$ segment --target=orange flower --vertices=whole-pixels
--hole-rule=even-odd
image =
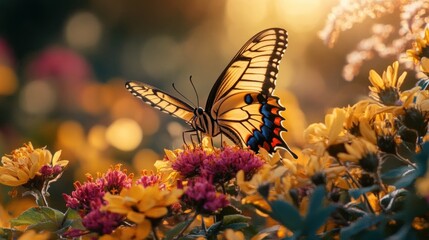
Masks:
[[[68,160],[59,160],[61,151],[57,151],[52,157],[52,153],[44,148],[40,148],[34,149],[30,141],[28,144],[24,144],[24,147],[19,148],[15,150],[9,155],[3,156],[1,162],[3,166],[0,166],[0,183],[9,186],[17,187],[25,184],[37,176],[42,175],[39,171],[43,166],[47,165],[64,167],[68,164]]]

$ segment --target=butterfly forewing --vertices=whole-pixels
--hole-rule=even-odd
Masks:
[[[126,88],[135,96],[139,98],[148,104],[160,110],[176,117],[182,118],[184,120],[189,124],[191,124],[191,121],[194,116],[193,111],[194,108],[179,99],[172,96],[156,88],[144,83],[130,81],[125,84]]]
[[[224,97],[238,91],[245,92],[256,92],[261,93],[267,96],[271,94],[274,89],[280,61],[287,47],[287,33],[284,29],[275,28],[265,30],[257,34],[245,44],[222,73],[216,82],[209,95],[206,106],[206,111],[210,111],[215,102]]]

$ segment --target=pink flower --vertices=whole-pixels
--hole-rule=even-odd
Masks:
[[[97,183],[101,185],[106,192],[109,192],[113,194],[119,194],[120,191],[124,188],[130,188],[132,184],[132,179],[133,175],[127,175],[127,169],[121,170],[121,165],[119,164],[112,167],[101,177],[96,180]]]
[[[100,184],[98,184],[95,182],[86,182],[82,185],[79,181],[74,183],[75,189],[71,194],[72,195],[62,194],[66,202],[66,206],[79,211],[83,215],[93,210],[95,206],[99,206],[98,207],[102,205],[104,200],[103,199],[105,192]]]
[[[212,213],[222,208],[226,207],[229,203],[224,194],[218,193],[213,185],[207,179],[203,178],[197,178],[190,182],[184,196],[185,200],[188,204],[193,205],[199,213],[208,213],[206,214]]]
[[[156,184],[161,182],[161,176],[154,173],[152,172],[154,171],[147,172],[149,171],[145,170],[142,173],[142,174],[141,178],[136,181],[136,184],[140,184],[144,187],[152,186]],[[165,188],[165,184],[160,184],[160,187]]]
[[[251,150],[247,150],[232,146],[225,146],[220,152],[212,153],[217,155],[214,157],[204,159],[203,167],[203,171],[207,176],[208,179],[213,179],[213,182],[216,183],[222,184],[232,179],[237,175],[238,171],[243,170],[247,179],[250,179],[265,162]]]
[[[196,149],[187,149],[181,153],[179,153],[176,159],[172,164],[172,168],[180,173],[183,177],[187,178],[191,178],[195,176],[199,176],[201,173],[201,168],[203,164],[203,162],[208,158],[213,156],[207,154],[203,149],[199,148],[194,148]]]
[[[15,59],[13,55],[13,52],[8,43],[2,38],[0,38],[0,64],[3,64],[9,66],[13,66],[15,62]]]
[[[97,209],[90,212],[82,219],[82,223],[84,227],[92,232],[95,232],[101,235],[104,234],[109,234],[119,226],[124,219],[124,217],[123,216],[119,214],[106,211],[101,211]]]

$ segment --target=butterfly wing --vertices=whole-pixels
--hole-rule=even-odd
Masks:
[[[191,121],[194,116],[193,111],[194,108],[179,99],[172,96],[156,88],[144,83],[131,81],[125,84],[125,86],[130,93],[139,98],[146,103],[159,110],[166,113],[184,120],[189,124],[191,124]]]
[[[273,28],[264,30],[257,34],[248,41],[235,56],[219,77],[210,93],[206,106],[206,111],[210,113],[212,117],[217,123],[223,133],[237,144],[246,145],[255,151],[262,147],[271,152],[280,147],[286,149],[295,157],[281,135],[287,131],[282,124],[284,118],[280,115],[280,111],[286,110],[280,103],[278,98],[272,94],[275,87],[279,64],[282,57],[287,47],[287,32],[283,29]]]

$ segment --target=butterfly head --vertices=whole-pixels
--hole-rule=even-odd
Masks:
[[[191,122],[192,127],[196,130],[206,134],[212,137],[215,136],[220,133],[220,130],[218,125],[214,119],[201,107],[198,107],[193,110],[194,116]]]
[[[194,115],[195,117],[199,117],[205,114],[203,113],[205,112],[203,108],[202,107],[198,107],[194,109]]]

